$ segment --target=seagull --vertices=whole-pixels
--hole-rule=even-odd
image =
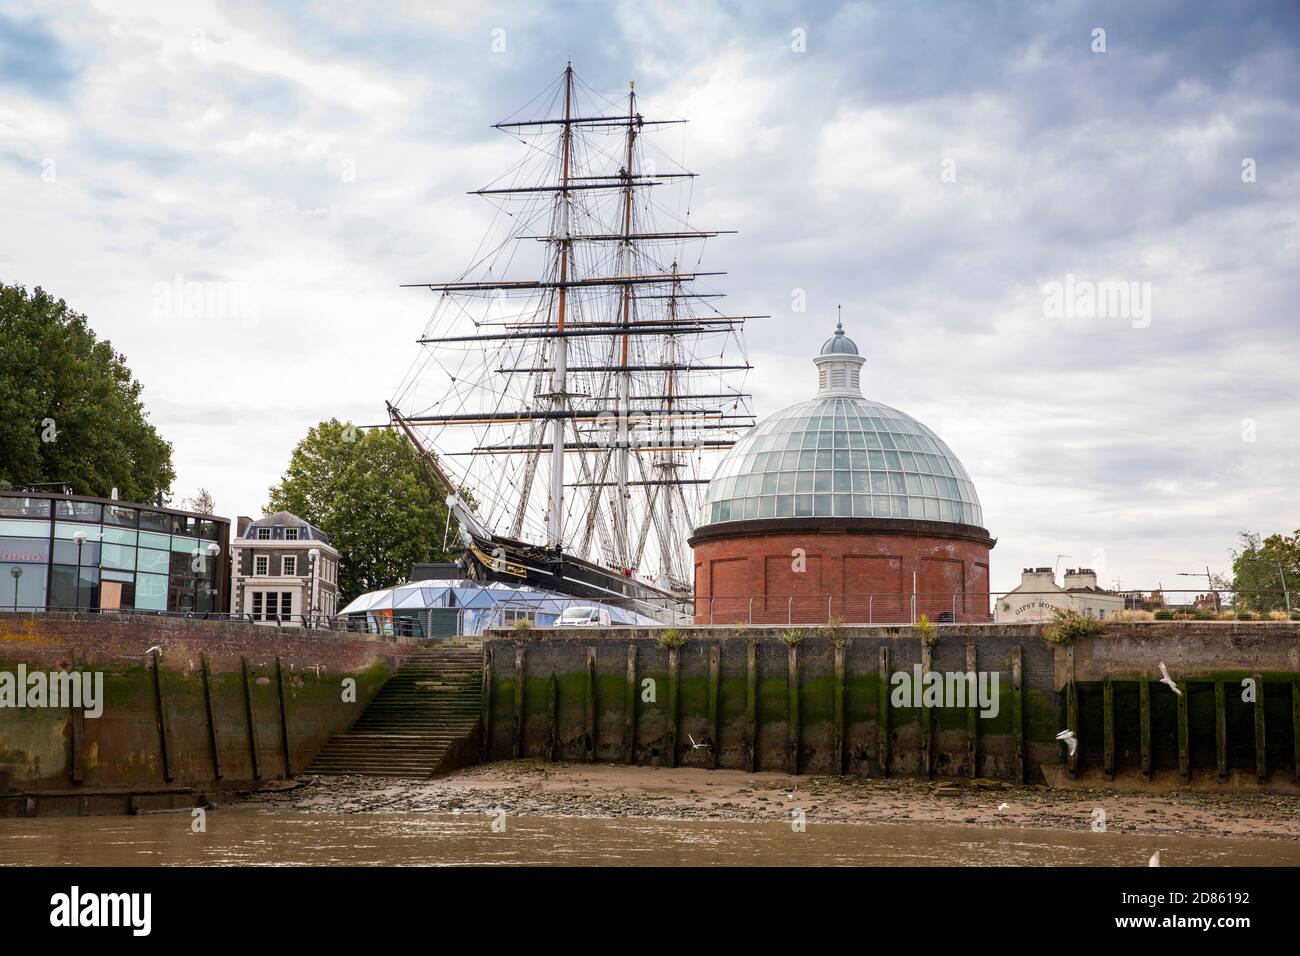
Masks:
[[[706,749],[710,747],[710,744],[707,737],[697,744],[692,735],[688,734],[688,738],[691,743],[692,749]]]
[[[1182,696],[1182,692],[1169,674],[1164,661],[1160,661],[1158,666],[1162,676],[1160,682],[1169,686],[1178,696]]]
[[[1068,748],[1068,752],[1070,756],[1074,756],[1077,748],[1077,741],[1073,731],[1068,729],[1057,734],[1055,739],[1065,742]]]
[[[156,651],[161,654],[162,650],[161,646],[156,645],[146,650],[146,654],[150,654]]]
[[[999,812],[1009,808],[1009,803],[1005,802],[999,804],[998,808],[997,808]]]
[[[1157,867],[1161,866],[1160,857],[1160,850],[1158,850],[1149,858],[1148,867]]]

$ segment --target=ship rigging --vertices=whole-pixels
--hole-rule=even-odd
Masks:
[[[749,370],[742,334],[746,321],[763,316],[727,313],[713,304],[723,295],[705,284],[724,273],[702,269],[705,244],[725,231],[696,228],[689,219],[695,175],[670,158],[650,135],[686,121],[644,117],[633,83],[622,101],[610,100],[584,84],[570,67],[530,105],[496,127],[526,149],[509,172],[472,193],[494,204],[497,243],[483,242],[472,266],[452,281],[407,283],[437,295],[435,309],[418,342],[422,352],[388,406],[390,422],[405,433],[448,489],[468,574],[484,579],[524,581],[564,592],[681,610],[690,599],[692,570],[687,540],[717,454],[754,423],[743,378]]]

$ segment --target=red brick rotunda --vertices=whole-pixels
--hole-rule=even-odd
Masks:
[[[932,430],[899,410],[863,398],[859,377],[865,360],[839,324],[815,360],[819,388],[814,398],[771,415],[732,447],[713,476],[693,537],[697,623],[809,624],[838,619],[850,623],[906,623],[925,613],[933,623],[989,621],[989,556],[995,541],[986,530],[974,484],[950,448]]]

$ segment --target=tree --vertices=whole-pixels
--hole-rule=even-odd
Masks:
[[[1232,588],[1237,594],[1237,605],[1248,610],[1266,611],[1286,608],[1286,601],[1283,592],[1283,579],[1292,595],[1291,607],[1300,607],[1297,594],[1300,589],[1300,529],[1292,535],[1276,533],[1262,539],[1259,534],[1243,531],[1239,535],[1240,547],[1233,550],[1233,575]]]
[[[285,509],[323,530],[340,553],[339,577],[340,606],[368,591],[387,588],[408,579],[412,564],[451,559],[441,547],[447,520],[444,490],[403,435],[381,428],[365,431],[332,418],[312,428],[294,450],[281,482],[270,489],[266,514]]]
[[[148,420],[140,396],[142,387],[110,342],[98,340],[84,317],[38,287],[29,295],[24,287],[0,285],[0,480],[18,486],[43,482],[65,482],[78,494],[106,497],[115,486],[124,500],[150,502],[159,494],[169,496],[173,480],[172,449]]]
[[[210,492],[204,488],[199,488],[194,497],[183,499],[182,504],[183,509],[203,514],[214,514],[216,506],[214,499]]]

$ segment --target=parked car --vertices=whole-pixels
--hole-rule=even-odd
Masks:
[[[608,626],[610,622],[609,610],[592,606],[572,606],[563,611],[553,626],[560,627]]]

